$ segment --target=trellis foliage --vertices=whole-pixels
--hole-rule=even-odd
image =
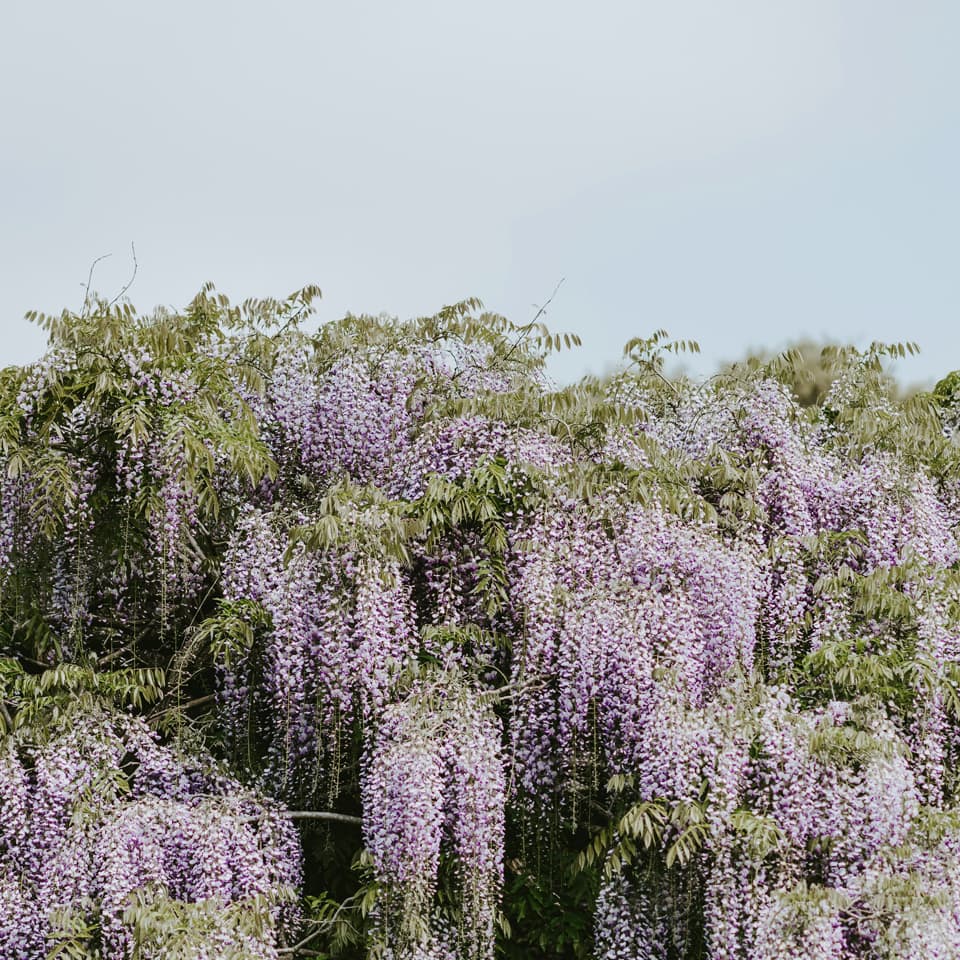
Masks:
[[[89,298],[82,315],[34,316],[51,338],[41,361],[0,371],[0,956],[22,958],[303,957],[729,960],[960,957],[960,580],[957,373],[929,393],[899,398],[884,364],[917,349],[911,343],[825,350],[821,390],[798,397],[810,349],[734,366],[703,383],[668,375],[665,358],[697,346],[657,332],[629,340],[617,374],[557,389],[545,374],[548,353],[580,342],[535,322],[519,326],[468,300],[414,321],[356,315],[307,331],[317,288],[234,307],[208,285],[183,312],[140,316],[129,306]]]

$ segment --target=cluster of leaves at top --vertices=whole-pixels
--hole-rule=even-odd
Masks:
[[[933,393],[896,399],[883,365],[913,345],[828,350],[829,388],[801,406],[795,395],[804,359],[793,352],[700,382],[666,375],[665,356],[694,347],[657,334],[628,342],[621,372],[556,390],[544,374],[549,352],[577,343],[534,322],[520,327],[467,301],[415,321],[353,316],[304,332],[318,289],[235,307],[206,287],[184,312],[140,317],[128,306],[92,300],[80,315],[35,318],[51,335],[43,360],[0,373],[0,955],[21,958],[327,957],[442,960],[536,957],[614,960],[960,957],[960,447],[960,380],[948,376]]]

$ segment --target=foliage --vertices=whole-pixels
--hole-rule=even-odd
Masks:
[[[416,320],[355,316],[304,331],[317,288],[234,307],[208,286],[181,312],[140,316],[129,306],[89,298],[82,314],[35,318],[51,335],[44,359],[0,373],[0,955],[39,958],[282,957],[478,960],[509,958],[753,960],[960,956],[960,566],[956,372],[927,394],[899,395],[887,363],[916,350],[910,343],[755,357],[700,383],[667,373],[666,360],[697,346],[659,331],[629,340],[616,375],[556,389],[545,375],[548,354],[579,343],[534,321],[517,325],[468,299]]]

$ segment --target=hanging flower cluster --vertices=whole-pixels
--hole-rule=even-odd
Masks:
[[[368,722],[386,707],[392,674],[417,650],[409,582],[395,559],[380,558],[348,549],[324,551],[297,550],[285,560],[289,529],[277,512],[253,510],[238,525],[238,531],[225,568],[225,597],[256,601],[269,615],[273,627],[262,648],[254,650],[222,670],[221,703],[234,728],[244,730],[251,711],[265,716],[271,778],[280,789],[295,792],[327,773],[322,766],[338,753],[341,730],[355,719]],[[253,695],[243,678],[252,668],[254,657],[265,681]]]
[[[441,338],[432,345],[407,339],[394,344],[365,343],[359,335],[343,344],[331,358],[317,362],[305,348],[295,349],[280,357],[273,371],[269,395],[250,399],[257,408],[265,433],[277,459],[295,476],[299,474],[320,485],[346,478],[358,484],[374,483],[394,495],[410,494],[431,471],[447,472],[470,454],[456,452],[463,442],[472,447],[478,440],[488,451],[505,432],[501,423],[478,424],[473,417],[455,418],[450,425],[444,420],[422,440],[418,441],[428,401],[469,397],[485,391],[506,391],[511,380],[488,366],[488,351],[479,345]]]
[[[702,736],[699,764],[684,771],[701,785],[702,830],[709,840],[690,868],[702,902],[701,923],[708,956],[744,960],[774,960],[781,957],[812,956],[842,960],[869,946],[876,956],[901,957],[902,944],[916,940],[950,957],[960,941],[950,917],[955,909],[955,882],[932,881],[950,872],[956,856],[956,823],[948,818],[939,830],[926,827],[905,744],[888,721],[879,716],[852,716],[848,704],[834,704],[822,712],[804,711],[785,691],[773,689],[744,713],[741,698],[725,696],[687,722],[697,725]],[[695,950],[688,918],[683,915],[661,864],[612,872],[602,885],[595,918],[599,958],[668,958]],[[677,831],[669,825],[661,837],[665,847],[678,841]],[[915,899],[917,912],[899,912]],[[674,810],[692,803],[682,796]]]
[[[252,905],[245,944],[229,943],[248,957],[276,958],[279,935],[296,929],[297,913],[291,898],[301,881],[299,840],[293,827],[275,809],[212,768],[204,770],[160,744],[141,720],[97,714],[76,717],[50,739],[38,743],[7,736],[0,755],[3,784],[0,830],[0,895],[6,907],[0,914],[0,943],[5,957],[39,958],[67,942],[96,949],[107,960],[127,960],[132,947],[138,909],[161,897],[189,906],[216,902],[223,911],[240,902]],[[208,949],[200,939],[197,950]]]
[[[707,529],[683,524],[658,509],[635,510],[617,519],[618,530],[578,510],[552,515],[519,566],[514,595],[525,625],[524,642],[513,658],[513,681],[517,688],[513,717],[514,758],[520,782],[532,795],[550,795],[572,771],[577,753],[599,749],[610,772],[642,771],[653,797],[664,793],[663,777],[684,780],[684,769],[673,766],[680,759],[661,742],[675,726],[667,718],[676,704],[698,706],[710,699],[731,671],[751,672],[754,652],[754,632],[765,575],[756,548],[725,545]],[[586,757],[595,764],[600,756]]]
[[[364,837],[376,878],[387,888],[383,936],[397,957],[419,956],[437,948],[428,945],[450,939],[450,924],[437,919],[435,898],[443,859],[452,857],[460,910],[454,926],[458,957],[481,958],[493,957],[494,928],[501,885],[505,822],[505,774],[501,748],[502,728],[487,706],[455,677],[416,683],[407,698],[386,710],[366,751],[361,780],[364,815]]]

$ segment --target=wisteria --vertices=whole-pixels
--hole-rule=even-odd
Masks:
[[[631,340],[616,375],[559,389],[545,375],[546,356],[562,343],[537,322],[515,325],[468,300],[417,320],[349,316],[308,333],[302,323],[318,290],[234,307],[208,287],[181,313],[138,317],[129,306],[91,301],[83,314],[43,319],[52,343],[42,361],[0,375],[0,957],[39,960],[49,957],[406,960],[728,960],[960,958],[960,495],[954,374],[930,394],[899,399],[882,370],[903,346],[825,352],[834,385],[818,404],[800,406],[792,358],[735,368],[701,383],[665,373],[666,334]]]
[[[339,724],[348,724],[354,716],[370,722],[386,705],[392,674],[417,650],[409,582],[395,560],[367,556],[345,549],[324,553],[301,550],[284,562],[288,531],[274,513],[254,511],[239,522],[236,543],[228,555],[225,573],[225,597],[257,601],[270,616],[273,630],[262,651],[251,651],[247,657],[260,655],[267,679],[259,704],[251,702],[248,691],[239,691],[234,670],[250,669],[243,660],[225,672],[221,699],[235,726],[243,726],[245,714],[261,705],[271,722],[271,764],[277,781],[296,793],[296,785],[323,775],[323,766],[338,749]]]
[[[455,856],[455,875],[463,910],[456,938],[460,945],[457,956],[491,959],[496,911],[501,886],[504,833],[505,773],[500,748],[501,730],[491,711],[461,686],[456,676],[438,680],[428,686],[418,682],[403,701],[384,714],[364,761],[361,784],[364,807],[364,836],[377,878],[391,891],[384,907],[385,941],[399,940],[398,955],[425,949],[438,935],[431,927],[431,911],[437,891],[442,852]]]
[[[292,898],[301,881],[299,841],[290,823],[214,768],[210,759],[206,770],[157,742],[156,737],[139,719],[97,713],[77,715],[50,739],[38,743],[28,736],[8,737],[4,745],[3,838],[0,847],[4,898],[8,905],[0,929],[7,956],[41,957],[64,941],[99,949],[103,958],[128,958],[133,940],[131,909],[161,895],[188,905],[216,901],[225,907],[242,901],[261,903],[259,933],[250,939],[248,956],[276,957],[277,931],[296,928],[297,914]]]
[[[519,693],[515,700],[515,762],[521,782],[530,793],[552,792],[563,773],[556,762],[596,745],[603,752],[608,772],[642,771],[653,797],[664,794],[663,776],[685,780],[683,771],[671,765],[679,759],[659,738],[685,734],[669,719],[677,708],[702,706],[715,692],[722,678],[735,669],[748,674],[753,666],[754,630],[765,573],[756,549],[731,549],[707,531],[684,525],[655,508],[621,517],[615,538],[604,532],[601,521],[573,513],[552,520],[553,528],[525,557],[514,592],[528,626],[526,642],[513,664]],[[601,737],[598,741],[589,725],[594,719]],[[667,765],[662,776],[655,771],[658,763]],[[701,740],[696,731],[689,730],[691,741]]]

